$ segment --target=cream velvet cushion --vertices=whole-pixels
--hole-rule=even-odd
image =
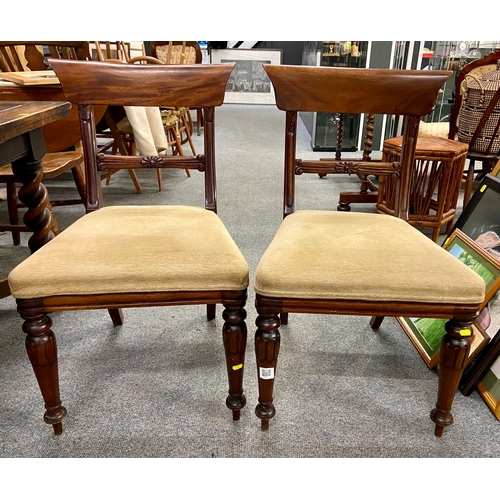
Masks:
[[[135,292],[244,290],[248,284],[248,266],[244,258],[217,215],[203,208],[183,206],[114,206],[103,208],[82,217],[11,271],[9,279],[12,295],[17,298],[32,298],[59,295],[80,295]]]
[[[457,259],[407,223],[395,217],[378,214],[314,211],[299,211],[286,217],[257,267],[255,282],[255,291],[263,296],[276,297],[318,299],[347,299],[375,301],[411,301],[432,303],[473,304],[484,301],[485,285],[481,278]]]

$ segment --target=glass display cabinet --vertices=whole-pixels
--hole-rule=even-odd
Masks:
[[[322,41],[318,42],[304,42],[303,64],[312,66],[343,67],[366,67],[368,45],[368,41]],[[319,113],[299,113],[311,136],[311,143],[313,151],[335,151],[337,147],[337,133],[339,122],[339,113]],[[342,151],[356,151],[358,147],[361,117],[357,115],[345,115],[343,125],[343,132]]]

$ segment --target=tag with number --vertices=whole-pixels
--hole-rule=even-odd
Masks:
[[[262,379],[274,379],[274,368],[266,368],[260,367],[259,370],[259,377]]]

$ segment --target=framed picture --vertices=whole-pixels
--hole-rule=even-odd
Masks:
[[[481,306],[482,310],[500,289],[500,261],[489,254],[461,231],[457,229],[452,234],[445,242],[443,247],[475,272],[482,277],[485,282],[485,299]],[[398,317],[398,321],[407,335],[415,346],[430,369],[434,368],[439,360],[439,353],[441,341],[446,332],[444,327],[446,319]],[[473,326],[473,334],[471,350],[466,365],[470,363],[489,342],[490,336],[477,322]]]
[[[479,354],[466,368],[460,381],[459,388],[462,393],[466,396],[470,395],[476,386],[486,375],[490,367],[497,358],[500,358],[500,334],[498,331],[492,339],[482,350]]]
[[[408,318],[399,317],[397,319],[401,326],[414,345],[429,368],[432,369],[438,365],[441,339],[445,334],[445,324],[448,319]],[[472,325],[473,334],[471,338],[471,348],[466,363],[467,367],[474,359],[488,343],[490,338],[486,332],[477,325]]]
[[[500,260],[500,210],[496,207],[500,207],[500,178],[487,173],[482,181],[476,190],[462,213],[457,220],[450,234],[457,229],[461,231],[474,241],[498,260]]]
[[[499,421],[500,419],[500,355],[493,363],[477,386],[478,391],[494,414]]]
[[[500,175],[500,159],[495,166],[494,166],[492,170],[491,175],[495,177],[499,177]]]
[[[224,103],[259,104],[275,104],[275,100],[274,89],[268,76],[263,67],[263,64],[272,64],[277,65],[281,64],[282,50],[266,49],[212,49],[210,55],[211,59],[211,63],[235,63],[235,66],[229,78],[226,88]]]
[[[490,174],[485,176],[474,193],[469,202],[453,227],[452,232],[457,229],[461,231],[471,238],[494,258],[500,261],[500,211],[496,209],[500,203],[500,160]],[[494,359],[500,355],[500,302],[500,292],[497,292],[490,300],[488,304],[482,309],[476,323],[490,336],[490,341],[482,350],[480,354],[467,367],[460,382],[459,388],[464,395],[469,396]]]

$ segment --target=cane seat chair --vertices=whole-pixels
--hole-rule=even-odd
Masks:
[[[9,284],[24,322],[23,329],[27,334],[27,350],[45,402],[45,422],[52,425],[56,434],[60,434],[66,413],[59,396],[57,349],[48,312],[88,309],[108,309],[114,324],[123,324],[121,308],[205,304],[208,319],[214,319],[218,302],[224,306],[223,342],[226,355],[229,389],[226,403],[236,421],[245,403],[242,385],[246,338],[245,309],[248,269],[246,261],[216,213],[216,201],[214,108],[222,104],[226,82],[232,70],[232,65],[182,66],[114,64],[97,62],[51,61],[67,98],[79,109],[88,183],[87,198],[87,213],[16,267],[9,275]],[[92,106],[104,103],[115,106],[161,106],[167,103],[177,103],[181,98],[184,103],[202,106],[207,113],[204,131],[204,154],[196,156],[163,156],[149,157],[113,155],[98,152]],[[205,207],[187,206],[103,206],[98,172],[101,168],[191,168],[205,172]],[[46,277],[43,269],[51,269]],[[191,90],[186,100],[186,88]]]
[[[449,318],[441,350],[437,404],[431,414],[437,437],[452,423],[451,406],[469,349],[472,323],[476,317],[485,292],[483,280],[460,261],[408,223],[408,199],[409,171],[413,158],[420,116],[428,115],[434,105],[439,88],[448,77],[450,72],[264,65],[275,89],[277,107],[286,113],[285,136],[284,219],[272,241],[257,266],[255,277],[256,306],[257,310],[255,345],[258,372],[259,402],[255,410],[264,431],[277,410],[272,402],[280,342],[280,325],[288,323],[288,313],[333,314],[372,316],[371,327],[377,329],[385,316]],[[297,111],[367,113],[405,116],[402,156],[399,163],[379,163],[378,172],[399,178],[399,202],[395,217],[374,213],[310,210],[295,210],[295,170],[310,162],[296,158]],[[349,173],[371,173],[372,163],[330,160],[330,168]],[[368,262],[377,273],[375,278],[366,277],[365,267]],[[316,333],[310,332],[312,343]]]

